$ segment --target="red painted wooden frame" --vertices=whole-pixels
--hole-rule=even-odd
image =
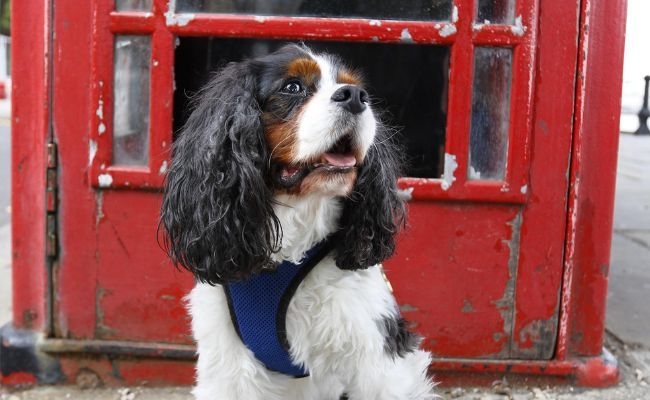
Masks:
[[[51,64],[50,41],[51,27],[49,2],[41,2],[36,6],[33,2],[13,1],[12,6],[12,109],[11,129],[12,135],[12,248],[13,324],[17,328],[47,331],[49,314],[48,303],[50,278],[45,263],[45,229],[46,201],[45,197],[47,158],[46,150],[51,131],[50,88],[49,80]]]
[[[94,6],[94,23],[91,66],[92,74],[92,85],[91,105],[93,113],[90,135],[91,144],[89,157],[90,163],[89,176],[91,184],[96,187],[127,188],[161,188],[169,156],[168,150],[171,143],[173,83],[173,37],[161,20],[166,5],[161,1],[155,2],[153,13],[125,13],[127,22],[123,28],[116,31],[112,28],[113,1],[95,1]],[[132,166],[112,165],[113,110],[114,43],[116,34],[138,34],[151,36],[149,132],[149,161],[147,166]],[[100,185],[100,176],[104,177]]]
[[[518,2],[516,7],[517,25],[487,25],[474,22],[474,3],[470,0],[455,0],[451,21],[408,21],[298,17],[262,17],[251,15],[213,14],[175,14],[164,0],[155,0],[152,12],[112,12],[112,0],[97,1],[94,13],[93,76],[92,108],[96,109],[89,135],[94,144],[89,177],[92,185],[99,188],[99,175],[110,175],[110,188],[161,188],[171,136],[171,102],[173,87],[174,36],[240,37],[293,40],[321,40],[394,43],[405,43],[444,45],[451,46],[449,86],[467,89],[449,91],[446,153],[454,156],[458,164],[452,185],[444,189],[440,179],[400,179],[401,188],[411,188],[413,199],[457,199],[517,203],[524,203],[527,198],[531,108],[535,40],[537,14],[535,1]],[[467,180],[473,60],[474,46],[498,46],[513,48],[512,81],[506,177],[503,181]],[[114,36],[119,34],[152,35],[150,122],[150,161],[147,167],[111,166],[113,46]]]

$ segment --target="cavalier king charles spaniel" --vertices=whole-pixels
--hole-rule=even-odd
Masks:
[[[192,112],[174,144],[160,215],[166,250],[174,263],[191,271],[198,282],[188,297],[193,334],[198,346],[197,383],[192,393],[200,400],[420,400],[436,398],[427,370],[432,356],[419,348],[420,338],[408,330],[379,264],[394,253],[394,235],[404,222],[405,207],[396,186],[400,157],[388,131],[379,122],[359,74],[331,55],[315,53],[304,45],[288,45],[269,55],[224,66],[193,99]]]

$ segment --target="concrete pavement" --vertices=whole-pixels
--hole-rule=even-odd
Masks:
[[[608,300],[607,326],[609,331],[619,339],[629,345],[638,345],[650,350],[650,174],[650,136],[622,135],[620,142],[612,251]]]

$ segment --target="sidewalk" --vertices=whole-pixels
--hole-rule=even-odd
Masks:
[[[570,387],[549,388],[545,387],[510,387],[506,381],[495,382],[492,388],[441,388],[439,392],[445,399],[476,400],[650,400],[650,301],[650,136],[640,137],[624,134],[620,138],[614,229],[610,275],[610,293],[608,297],[607,334],[606,346],[617,357],[621,370],[621,382],[617,387],[601,390],[587,390]],[[56,400],[61,399],[92,400],[190,400],[189,388],[134,388],[81,389],[69,386],[37,388],[23,392],[5,393],[0,387],[0,400]],[[7,277],[4,265],[8,263],[9,247],[3,243],[5,231],[0,228],[0,282],[7,282]],[[0,316],[4,316],[1,311],[6,308],[5,300],[0,298]]]

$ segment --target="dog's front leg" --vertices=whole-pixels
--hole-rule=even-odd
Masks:
[[[225,294],[221,286],[212,286],[205,284],[197,284],[188,297],[194,337],[197,342],[198,359],[197,366],[197,383],[192,392],[197,400],[284,400],[287,387],[290,383],[286,377],[269,372],[254,356],[250,350],[243,344],[233,326]]]
[[[390,356],[372,357],[357,371],[348,391],[350,400],[360,399],[373,400],[427,400],[440,399],[433,393],[433,385],[427,373],[431,358],[430,353],[420,350],[414,351],[394,358]]]

